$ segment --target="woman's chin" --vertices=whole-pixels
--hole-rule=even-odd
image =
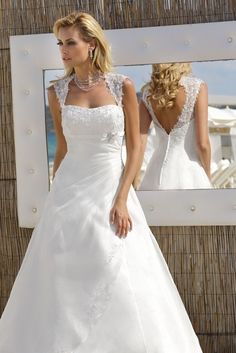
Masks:
[[[67,70],[68,69],[73,68],[73,65],[71,60],[63,60],[64,66]]]

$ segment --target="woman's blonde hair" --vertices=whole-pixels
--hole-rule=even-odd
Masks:
[[[148,101],[152,100],[158,109],[163,108],[167,109],[173,107],[178,90],[180,86],[179,82],[182,76],[190,74],[192,72],[190,63],[175,63],[171,64],[152,64],[152,73],[150,81],[142,87],[142,92],[146,86],[148,89],[148,93],[147,97]]]
[[[88,43],[94,40],[96,46],[93,52],[92,66],[104,73],[111,71],[112,67],[111,52],[110,47],[105,37],[102,29],[98,22],[90,14],[83,12],[74,12],[64,17],[59,19],[55,22],[53,28],[53,32],[57,38],[60,28],[72,26],[78,30],[83,40]],[[67,77],[74,73],[74,68],[65,69],[66,73],[64,77]]]

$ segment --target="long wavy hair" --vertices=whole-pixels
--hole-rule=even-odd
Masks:
[[[112,71],[112,67],[111,52],[110,47],[106,39],[103,31],[101,27],[94,17],[87,13],[83,12],[74,12],[64,17],[59,19],[55,22],[53,27],[53,31],[56,37],[58,36],[59,29],[71,26],[78,30],[83,40],[88,43],[94,40],[96,46],[93,52],[93,57],[91,65],[103,73]],[[74,68],[65,68],[65,77],[67,77],[74,73]]]
[[[150,103],[152,101],[154,106],[158,109],[168,109],[173,107],[180,85],[179,82],[182,76],[190,74],[192,71],[190,63],[175,63],[171,64],[152,64],[152,73],[150,81],[142,87],[142,93],[147,86],[148,90],[147,98]]]

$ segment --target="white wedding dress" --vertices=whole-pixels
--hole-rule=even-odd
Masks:
[[[148,164],[140,185],[139,190],[177,189],[200,189],[213,187],[199,159],[197,152],[194,113],[194,107],[201,86],[202,80],[191,75],[182,76],[180,80],[180,85],[184,87],[186,96],[184,107],[176,123],[169,134],[165,130],[156,117],[151,105],[147,99],[148,91],[148,85],[144,90],[142,99],[149,112],[152,119],[156,135],[155,141],[156,145]]]
[[[122,141],[124,133],[124,116],[122,106],[122,83],[126,76],[110,73],[105,76],[106,85],[118,103],[92,108],[85,108],[64,104],[68,89],[68,84],[72,77],[61,80],[54,85],[61,104],[63,129],[68,145],[68,151],[57,171],[46,200],[40,220],[34,230],[25,255],[0,321],[0,353],[202,353],[199,342],[160,249],[146,222],[145,217],[133,187],[130,190],[127,203],[128,209],[133,222],[133,230],[123,239],[115,235],[115,227],[109,223],[109,214],[124,166],[121,157]]]

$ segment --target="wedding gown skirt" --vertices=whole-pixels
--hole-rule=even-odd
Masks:
[[[63,106],[63,126],[69,150],[56,173],[40,219],[32,234],[23,262],[15,281],[8,301],[0,321],[0,353],[202,353],[198,340],[160,249],[146,222],[143,212],[135,192],[131,186],[128,198],[127,206],[133,222],[133,230],[129,232],[126,238],[120,238],[115,235],[115,227],[109,223],[109,214],[124,166],[121,158],[122,138],[124,132],[123,111],[120,106],[111,105],[90,109],[68,106]]]

